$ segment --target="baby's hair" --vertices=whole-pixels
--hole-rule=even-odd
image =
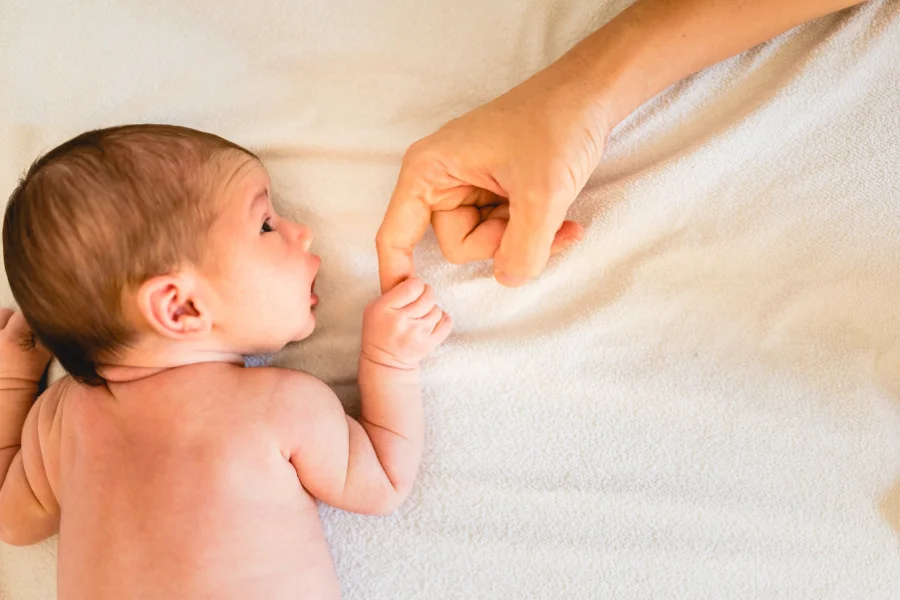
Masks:
[[[204,250],[210,228],[221,209],[215,201],[218,158],[229,152],[256,158],[253,153],[218,136],[184,127],[165,125],[128,125],[85,132],[36,159],[10,196],[3,225],[3,261],[13,295],[40,342],[56,356],[69,375],[90,386],[104,383],[96,370],[103,358],[113,356],[134,341],[136,333],[123,314],[123,293],[151,278],[188,265],[202,265],[207,258]]]

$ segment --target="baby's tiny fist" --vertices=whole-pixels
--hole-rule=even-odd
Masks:
[[[370,359],[396,368],[415,368],[424,357],[446,339],[452,327],[451,319],[436,303],[433,288],[414,277],[402,283],[369,305],[364,318],[363,353]]]
[[[50,354],[37,340],[33,332],[21,312],[8,309],[0,309],[0,377],[14,378],[39,381],[51,358]]]

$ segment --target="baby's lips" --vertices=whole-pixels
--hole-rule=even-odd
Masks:
[[[315,292],[315,287],[319,269],[321,265],[321,258],[314,254],[310,254],[309,256],[313,264],[313,278],[310,287],[310,297],[311,305],[314,306],[319,303],[319,299]]]

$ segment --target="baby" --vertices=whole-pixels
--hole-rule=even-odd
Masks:
[[[0,312],[0,541],[31,545],[59,531],[58,593],[60,599],[337,599],[341,594],[317,512],[316,499],[348,511],[380,515],[394,510],[410,494],[423,450],[423,416],[418,365],[450,332],[451,322],[422,281],[410,279],[369,304],[364,314],[359,374],[362,407],[359,422],[347,416],[333,392],[319,380],[300,372],[271,368],[243,369],[243,355],[272,352],[309,336],[315,328],[315,281],[321,259],[310,252],[311,230],[278,215],[273,208],[267,172],[253,153],[214,135],[175,126],[135,125],[88,132],[68,141],[36,161],[11,196],[3,227],[5,269],[21,313]],[[70,373],[35,400],[39,381],[52,353]]]

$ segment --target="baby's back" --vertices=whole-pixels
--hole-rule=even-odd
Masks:
[[[278,383],[277,369],[243,369],[232,365],[208,364],[179,368],[133,382],[93,388],[72,384],[62,385],[54,432],[59,444],[58,463],[48,460],[48,473],[60,499],[59,596],[62,600],[147,599],[225,599],[338,598],[338,587],[314,500],[303,488],[282,448],[277,421],[269,400]]]

